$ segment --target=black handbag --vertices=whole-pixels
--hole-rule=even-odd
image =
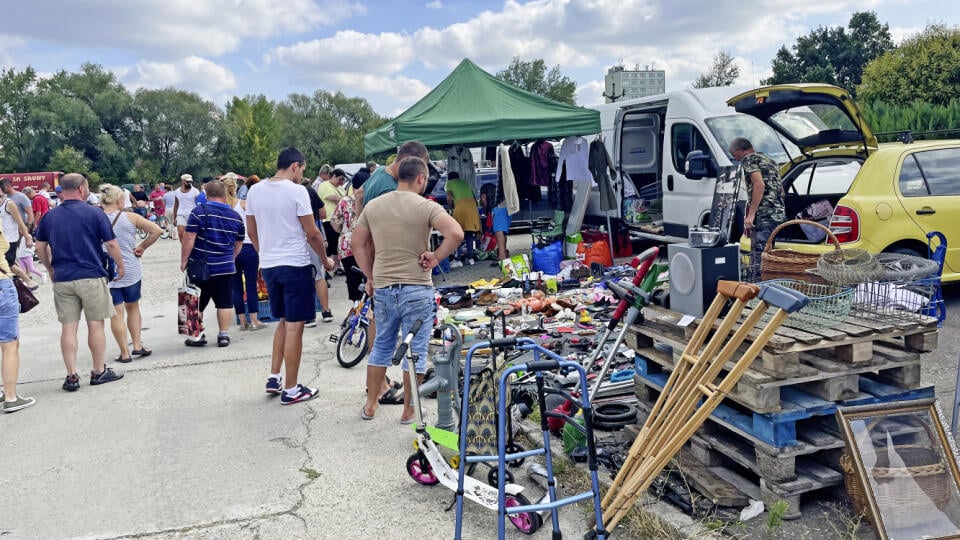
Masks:
[[[33,293],[23,282],[18,276],[12,274],[11,278],[17,291],[20,308],[20,313],[26,313],[38,305],[39,301]]]
[[[206,252],[198,251],[195,246],[187,260],[186,269],[186,274],[191,283],[198,284],[206,282],[211,278]],[[197,236],[200,237],[203,231],[203,227],[208,215],[204,204],[204,221],[201,222],[201,227],[198,229]]]

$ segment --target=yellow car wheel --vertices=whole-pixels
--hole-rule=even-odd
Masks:
[[[453,469],[458,469],[459,467],[460,460],[459,455],[452,455],[448,460],[448,462]]]

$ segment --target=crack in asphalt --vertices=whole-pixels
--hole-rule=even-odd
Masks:
[[[302,523],[306,537],[310,537],[308,521],[299,512],[306,503],[306,489],[324,475],[313,468],[314,457],[308,446],[313,436],[312,422],[319,416],[312,401],[303,404],[306,409],[299,419],[305,430],[304,436],[299,440],[289,437],[280,437],[268,440],[283,445],[291,449],[302,451],[305,456],[298,471],[304,474],[304,480],[295,488],[299,496],[289,509],[245,517],[235,518],[161,530],[110,537],[104,540],[140,539],[175,534],[182,534],[229,525],[239,525],[239,529],[252,531],[254,540],[261,538],[260,528],[270,520],[286,516],[293,517]],[[320,349],[318,358],[312,362],[313,374],[311,381],[317,380],[322,372],[321,365],[324,360],[332,360],[333,351]],[[216,363],[216,361],[209,361],[205,363]],[[301,365],[301,371],[307,366]]]

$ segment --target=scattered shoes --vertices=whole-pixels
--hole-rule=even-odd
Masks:
[[[402,405],[404,402],[404,398],[403,391],[392,387],[378,399],[378,403],[382,405]]]

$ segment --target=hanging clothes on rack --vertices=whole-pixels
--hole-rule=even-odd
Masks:
[[[499,156],[498,168],[500,175],[500,181],[503,191],[504,200],[509,215],[513,215],[520,211],[520,204],[515,177],[513,172],[509,149],[505,144],[499,147]]]
[[[476,169],[472,155],[469,149],[459,145],[447,147],[445,151],[447,163],[447,172],[457,172],[461,178],[476,191]]]
[[[610,178],[616,178],[617,172],[607,151],[604,143],[601,138],[596,138],[590,145],[589,150],[588,167],[594,179],[598,184],[600,193],[600,210],[605,211],[617,208],[616,195]]]
[[[561,148],[556,176],[558,183],[560,202],[561,206],[570,213],[567,225],[567,234],[572,235],[579,231],[583,221],[589,194],[593,181],[593,177],[588,165],[589,145],[584,137],[570,136],[564,139]],[[573,198],[574,187],[577,189]]]
[[[525,155],[523,146],[515,140],[509,150],[509,156],[512,170],[517,186],[518,194],[521,199],[530,201],[539,202],[541,199],[540,187],[531,184],[530,174],[530,159]]]
[[[530,184],[536,186],[549,186],[552,181],[555,168],[551,167],[551,156],[555,161],[556,155],[553,145],[546,141],[541,139],[532,144],[530,150]]]

